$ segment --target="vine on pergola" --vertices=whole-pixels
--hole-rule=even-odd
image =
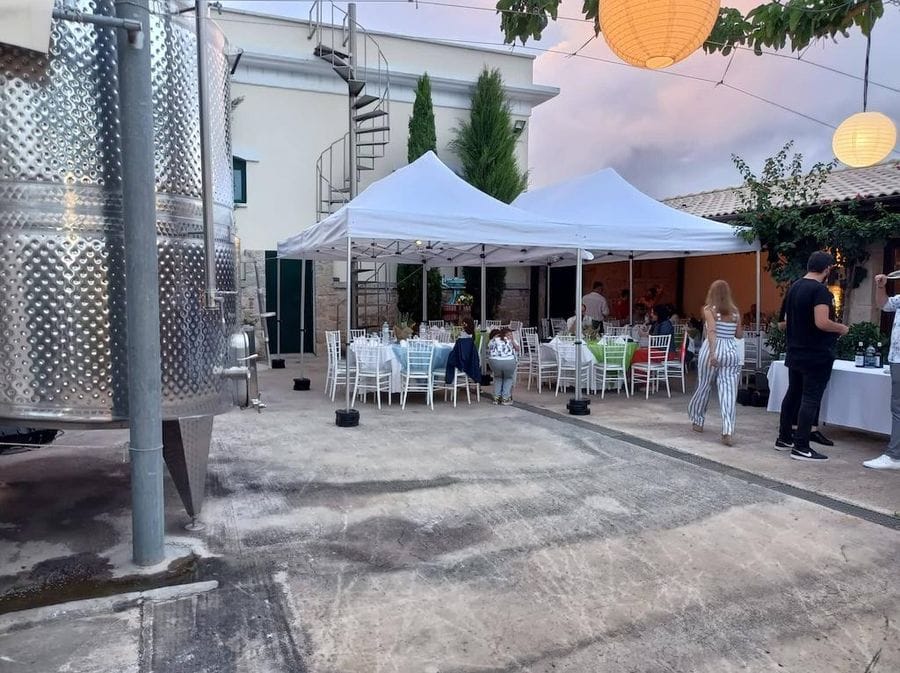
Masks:
[[[865,35],[869,34],[874,23],[883,16],[885,4],[900,4],[897,0],[789,0],[761,4],[745,14],[734,8],[722,7],[717,21],[703,49],[708,53],[720,52],[725,56],[738,47],[752,48],[756,54],[760,55],[765,47],[779,50],[789,46],[792,51],[800,51],[819,38],[849,37],[851,30],[857,28]],[[496,7],[500,16],[505,43],[525,42],[529,39],[539,39],[551,20],[556,21],[561,0],[498,0]],[[599,0],[584,0],[582,11],[586,19],[593,21],[595,34],[599,36]]]

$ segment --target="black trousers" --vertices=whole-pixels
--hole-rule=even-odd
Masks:
[[[789,369],[789,385],[781,406],[779,436],[784,439],[793,438],[795,447],[804,449],[809,447],[809,436],[813,425],[817,423],[820,403],[831,376],[833,360],[797,364],[793,362]],[[792,426],[796,419],[797,428],[792,433]]]

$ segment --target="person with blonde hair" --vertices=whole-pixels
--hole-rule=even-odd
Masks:
[[[736,402],[741,366],[736,340],[743,336],[741,314],[732,297],[730,286],[723,280],[716,280],[710,286],[703,311],[703,318],[706,336],[701,347],[698,359],[699,382],[688,408],[693,430],[702,433],[712,385],[716,382],[722,419],[722,443],[728,446],[732,446],[735,424]]]

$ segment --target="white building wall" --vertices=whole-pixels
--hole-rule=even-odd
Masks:
[[[315,223],[317,190],[314,167],[319,154],[348,130],[347,86],[325,61],[312,55],[318,39],[309,40],[307,22],[226,10],[216,18],[234,50],[244,50],[233,78],[232,96],[242,99],[234,110],[232,122],[234,154],[247,160],[247,205],[236,207],[235,216],[242,249],[249,251],[274,250],[278,242]],[[456,171],[460,162],[449,147],[456,127],[467,118],[475,82],[484,67],[500,69],[514,118],[528,121],[533,107],[555,96],[558,89],[532,84],[533,56],[471,48],[372,32],[389,62],[391,75],[390,142],[385,149],[385,157],[375,160],[375,171],[363,171],[360,189],[407,164],[408,124],[418,77],[426,71],[431,79],[439,157]],[[528,269],[510,268],[507,277],[510,305],[523,306],[522,296],[529,293]],[[330,273],[317,271],[317,293],[337,292],[345,280],[345,265],[337,263],[331,271],[331,287],[324,287]],[[528,123],[516,148],[521,169],[528,167]]]

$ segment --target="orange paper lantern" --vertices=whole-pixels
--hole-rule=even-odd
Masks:
[[[686,58],[695,51],[706,41],[717,19],[720,7],[719,0],[600,0],[599,16],[602,33],[613,52],[623,61],[636,66],[653,69],[665,68]]]

